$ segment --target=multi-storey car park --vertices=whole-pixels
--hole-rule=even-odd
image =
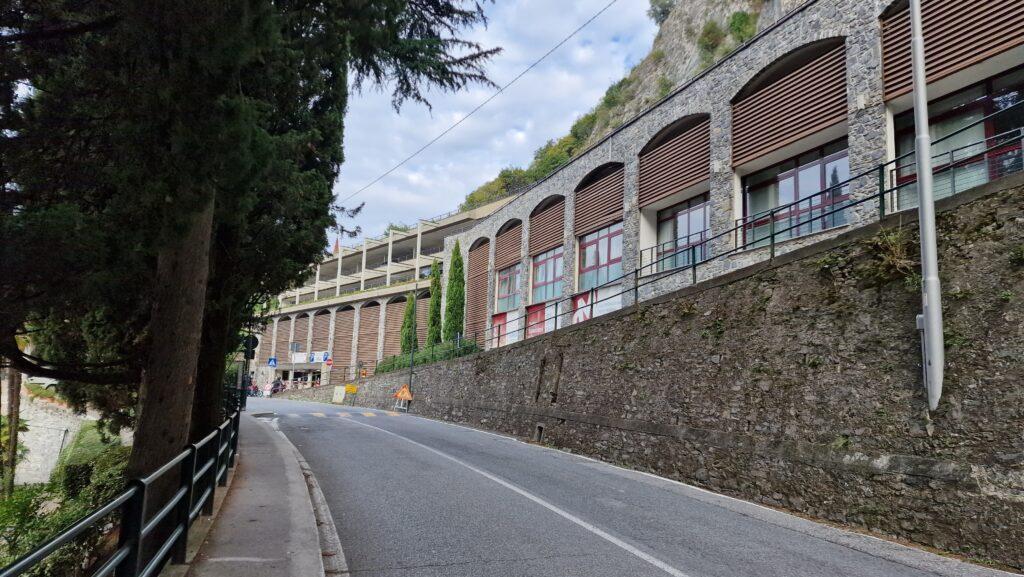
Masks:
[[[536,336],[775,256],[901,210],[914,220],[916,204],[909,17],[907,0],[809,0],[782,17],[744,45],[526,191],[473,211],[422,222],[407,233],[392,232],[325,261],[307,285],[282,296],[283,307],[270,318],[258,351],[260,382],[267,383],[274,377],[334,384],[355,376],[357,366],[371,374],[376,362],[399,351],[399,330],[408,292],[415,291],[423,340],[429,267],[442,264],[446,283],[456,239],[466,262],[465,338],[489,348]],[[923,14],[937,199],[1022,170],[1021,142],[1024,137],[1024,0],[995,1],[925,0]]]

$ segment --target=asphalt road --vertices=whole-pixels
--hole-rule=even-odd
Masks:
[[[859,534],[843,531],[675,482],[493,434],[403,414],[295,401],[250,399],[249,413],[273,412],[279,428],[301,452],[315,474],[330,507],[352,576],[364,577],[510,577],[514,576],[589,577],[736,577],[805,576],[910,577],[930,575],[1008,575]]]

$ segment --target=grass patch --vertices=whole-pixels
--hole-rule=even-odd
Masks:
[[[41,398],[49,400],[57,400],[58,396],[55,390],[46,387],[38,383],[31,382],[27,382],[23,384],[30,396],[37,398]]]

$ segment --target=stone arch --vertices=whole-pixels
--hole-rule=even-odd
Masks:
[[[530,216],[533,217],[554,205],[558,203],[564,202],[565,198],[564,195],[558,194],[552,194],[539,201],[530,212]]]
[[[663,127],[651,137],[639,151],[638,155],[642,156],[650,152],[698,125],[710,119],[710,113],[694,113],[683,116]]]

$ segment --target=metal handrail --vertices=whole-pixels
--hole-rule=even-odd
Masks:
[[[223,485],[228,468],[233,467],[236,455],[241,412],[237,409],[213,432],[190,446],[147,476],[132,480],[124,491],[103,506],[76,521],[72,525],[0,571],[0,577],[18,577],[35,568],[63,546],[73,542],[86,531],[95,527],[108,516],[119,510],[120,520],[118,547],[96,569],[90,577],[105,577],[113,574],[117,577],[147,577],[157,574],[172,557],[177,564],[184,562],[189,526],[201,514],[212,514],[212,498],[218,485]],[[153,516],[146,516],[148,488],[176,468],[180,470],[178,488]],[[176,519],[173,528],[148,559],[143,559],[143,544],[158,526],[172,518]],[[214,449],[197,471],[197,457],[199,452],[215,441]],[[195,500],[196,488],[201,488],[201,496]]]
[[[765,238],[749,241],[735,242],[733,249],[702,259],[691,260],[691,264],[665,271],[665,274],[650,277],[644,282],[640,282],[642,267],[637,267],[632,271],[575,295],[555,301],[550,305],[556,307],[555,323],[557,328],[559,316],[576,313],[572,309],[559,313],[558,308],[564,303],[571,303],[580,295],[590,293],[587,306],[593,311],[595,305],[630,292],[634,293],[634,302],[638,301],[637,297],[640,288],[673,275],[690,270],[696,280],[696,266],[714,260],[718,260],[749,249],[763,247]],[[880,176],[878,183],[879,190],[874,194],[855,200],[844,200],[838,207],[834,207],[808,219],[777,230],[771,218],[772,229],[768,239],[771,259],[775,257],[775,246],[777,237],[816,221],[842,213],[854,207],[875,201],[879,201],[879,214],[884,216],[886,200],[891,194],[909,183],[889,187],[885,186],[884,176]],[[873,174],[884,175],[887,167],[906,155],[902,156],[856,174],[814,195],[821,195],[852,186],[855,182]],[[594,300],[600,289],[618,285],[625,279],[632,276],[634,280],[632,289],[624,289],[616,293]],[[707,238],[701,244],[710,248],[716,240],[735,235],[748,225],[742,224]],[[1003,114],[1024,103],[1023,101],[987,116],[935,142],[939,142],[964,130],[975,124],[986,121],[999,114]],[[783,212],[797,205],[808,202],[809,197],[775,208],[770,212]],[[980,156],[994,150],[1006,147],[1007,143],[1001,142],[976,153],[971,156]],[[530,327],[537,326],[541,322],[527,323],[517,330],[522,330],[525,339]],[[643,266],[649,267],[676,257],[674,253]],[[961,160],[935,171],[939,174],[954,167],[968,159]],[[505,322],[528,319],[528,315],[521,315]],[[484,343],[497,338],[493,334],[488,338],[485,333]],[[1020,128],[1002,133],[1005,134],[1024,129]],[[987,142],[997,137],[987,137],[983,142]],[[977,146],[978,142],[961,148]],[[698,246],[693,244],[691,250]]]

